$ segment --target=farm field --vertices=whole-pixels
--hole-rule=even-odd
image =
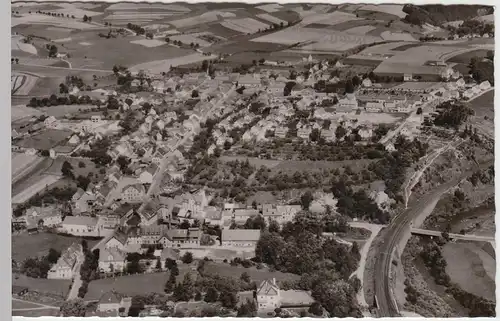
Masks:
[[[17,51],[16,50],[28,53],[28,54],[35,55],[37,54],[37,49],[31,44],[27,43],[23,43],[21,37],[11,37],[11,50]]]
[[[57,317],[61,314],[60,313],[59,309],[52,309],[48,308],[48,309],[25,310],[22,310],[12,311],[12,316],[23,317],[31,318],[40,317],[51,317],[49,316]]]
[[[29,155],[22,153],[12,153],[11,158],[11,173],[12,177],[14,177],[21,173],[23,171],[35,164],[42,159],[41,157],[34,155]]]
[[[162,45],[166,45],[166,42],[155,39],[139,39],[141,40],[137,40],[131,41],[132,44],[136,44],[141,45],[148,48],[162,46]]]
[[[187,7],[179,4],[173,4],[151,3],[114,3],[107,7],[106,11],[134,10],[165,10],[169,11],[188,12],[191,10]]]
[[[481,49],[476,49],[478,50],[469,51],[455,56],[447,60],[447,62],[452,62],[456,63],[469,64],[471,58],[483,58],[487,56],[487,53],[491,50]]]
[[[274,23],[278,24],[282,23],[286,24],[286,21],[280,19],[276,17],[266,13],[267,14],[258,14],[257,17],[268,21],[272,23]]]
[[[495,280],[496,266],[495,259],[482,249],[482,243],[478,242],[470,243],[448,243],[442,248],[443,255],[447,262],[446,272],[450,275],[451,281],[458,283],[460,287],[466,291],[485,298],[489,300],[495,300]]]
[[[357,10],[362,11],[366,11],[379,12],[388,14],[396,16],[399,18],[403,18],[407,15],[406,14],[402,9],[403,9],[403,5],[399,4],[389,5],[383,4],[379,4],[375,5],[369,4],[370,5],[365,5],[358,8]]]
[[[217,21],[219,20],[219,17],[226,18],[236,18],[236,15],[234,13],[222,11],[212,11],[201,14],[201,15],[188,18],[171,21],[167,22],[177,28],[186,28]]]
[[[37,135],[33,135],[28,138],[22,140],[18,145],[25,148],[30,148],[43,149],[48,150],[59,144],[71,136],[72,132],[68,130],[47,129]]]
[[[12,280],[12,284],[17,286],[26,287],[30,289],[28,290],[34,291],[56,295],[64,299],[69,291],[71,280],[44,279],[38,278],[31,278],[24,275],[19,275],[18,279],[14,278]]]
[[[211,43],[200,38],[200,36],[208,36],[212,35],[211,33],[207,32],[199,32],[201,33],[184,34],[171,36],[170,39],[172,41],[177,40],[175,41],[180,41],[185,44],[196,43],[197,43],[202,47],[206,47],[211,45]]]
[[[225,27],[245,34],[250,33],[255,33],[259,30],[262,30],[270,26],[257,20],[250,18],[243,18],[239,19],[228,19],[220,24]]]
[[[335,11],[330,13],[316,13],[310,14],[303,18],[299,25],[304,26],[314,23],[324,24],[333,26],[334,25],[350,21],[359,20],[354,14],[339,11]]]
[[[276,3],[272,3],[270,4],[266,4],[259,6],[255,7],[258,9],[265,11],[269,13],[272,13],[280,10],[283,8],[280,4]]]
[[[285,273],[278,271],[272,272],[265,269],[258,270],[258,269],[254,267],[246,268],[239,266],[232,266],[227,263],[223,263],[207,262],[204,267],[204,274],[211,274],[223,276],[228,277],[239,278],[243,272],[247,272],[250,276],[250,279],[258,284],[264,280],[275,278],[277,282],[284,281],[292,281],[300,279],[299,275],[289,273]]]
[[[35,195],[37,193],[48,187],[58,181],[60,178],[59,176],[51,175],[38,175],[40,176],[29,178],[29,185],[24,189],[17,193],[12,192],[12,204],[20,204],[25,202]]]
[[[63,17],[55,17],[46,15],[38,14],[25,14],[19,17],[13,16],[11,19],[11,26],[14,27],[18,25],[24,24],[39,25],[48,25],[68,28],[73,29],[85,30],[98,28],[97,26],[92,24],[82,22],[82,21],[74,19]]]
[[[12,89],[12,94],[17,95],[28,95],[31,91],[37,82],[37,77],[27,74],[14,73],[11,75]]]
[[[30,257],[38,257],[47,255],[50,248],[53,248],[59,251],[65,250],[67,248],[73,243],[81,243],[82,238],[78,237],[65,236],[43,232],[31,235],[27,233],[16,234],[12,235],[12,258],[18,262],[21,262]],[[90,247],[94,246],[99,241],[91,240],[86,240]]]
[[[24,309],[35,308],[40,307],[40,305],[33,303],[25,301],[12,300],[12,309]]]
[[[288,28],[277,32],[262,36],[252,40],[255,42],[264,42],[286,44],[290,45],[302,42],[313,42],[301,48],[305,51],[307,50],[326,51],[344,51],[350,49],[359,45],[381,41],[380,37],[351,35],[344,32],[340,32],[336,31],[319,29],[305,28],[293,29],[295,28]]]
[[[78,158],[62,156],[58,156],[54,161],[50,167],[44,172],[47,174],[62,175],[61,171],[63,163],[67,160],[72,166],[75,177],[82,176],[87,177],[88,173],[93,173],[93,176],[98,175],[100,180],[105,175],[99,174],[94,163],[89,159]],[[80,169],[79,163],[81,162],[86,166]]]
[[[88,291],[84,299],[87,301],[99,300],[102,295],[107,292],[113,290],[126,295],[142,295],[152,293],[164,293],[164,285],[169,276],[169,272],[161,272],[159,273],[150,273],[133,275],[129,275],[113,278],[94,280],[89,283]],[[186,273],[192,273],[197,275],[197,272],[193,272],[190,267],[180,263],[179,268],[179,276],[176,278],[181,281]]]
[[[178,66],[200,62],[207,59],[212,59],[217,56],[213,55],[208,57],[203,55],[199,53],[193,53],[193,54],[162,60],[151,61],[134,65],[128,69],[133,72],[137,72],[142,69],[143,70],[153,70],[157,72],[162,71],[166,72],[171,68],[169,67]]]
[[[346,33],[358,35],[364,35],[368,33],[370,31],[376,29],[376,27],[374,26],[366,25],[364,26],[360,26],[345,30]]]

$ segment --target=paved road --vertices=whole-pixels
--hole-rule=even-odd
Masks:
[[[451,239],[466,240],[470,241],[487,242],[495,242],[494,237],[476,235],[466,234],[464,234],[466,235],[449,233],[450,234],[448,234]],[[443,234],[439,231],[436,231],[416,228],[412,228],[411,231],[412,234],[423,235],[436,236],[440,236]]]
[[[389,225],[385,234],[382,246],[376,262],[374,278],[375,282],[375,294],[378,304],[378,315],[381,317],[398,317],[399,313],[392,296],[389,281],[392,258],[392,253],[403,237],[408,228],[410,228],[412,219],[416,217],[424,210],[429,203],[435,202],[440,199],[441,195],[477,170],[479,168],[475,167],[462,174],[462,176],[449,182],[436,187],[414,204],[402,213],[395,216]],[[480,165],[480,169],[484,169],[493,164],[493,160]]]

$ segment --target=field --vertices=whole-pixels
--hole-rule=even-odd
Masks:
[[[34,164],[41,160],[41,157],[34,155],[27,155],[23,153],[12,153],[11,157],[11,173],[12,177],[14,177],[18,175],[22,172],[30,167]]]
[[[48,308],[48,309],[27,310],[22,310],[12,311],[12,316],[19,317],[33,318],[38,317],[51,317],[49,316],[59,317],[60,313],[59,309],[53,309]]]
[[[471,117],[471,121],[474,125],[474,127],[478,128],[479,132],[487,135],[494,138],[494,90],[492,90],[467,103],[475,111],[475,115]]]
[[[448,264],[446,270],[450,276],[452,282],[458,283],[461,288],[466,291],[490,300],[495,300],[495,268],[496,266],[495,259],[482,249],[483,244],[478,242],[470,243],[448,243],[442,248],[443,255]]]
[[[75,177],[82,176],[87,177],[88,173],[92,173],[95,175],[99,175],[101,179],[103,178],[101,174],[99,174],[97,169],[96,169],[95,165],[91,160],[87,159],[74,158],[72,157],[58,156],[54,161],[50,167],[44,172],[48,174],[58,175],[62,175],[61,171],[63,163],[67,160],[72,166]],[[85,163],[85,167],[81,168],[79,166],[80,161],[81,162]]]
[[[262,30],[268,27],[269,25],[256,20],[251,18],[243,18],[239,19],[230,19],[220,23],[225,27],[245,34],[250,33],[256,33],[258,30]]]
[[[12,280],[12,284],[17,286],[28,287],[29,290],[36,291],[42,293],[47,293],[57,295],[63,298],[65,298],[69,290],[71,284],[71,280],[61,280],[33,278],[28,277],[23,275],[19,275],[18,279],[14,278]]]
[[[358,10],[363,11],[367,11],[380,12],[396,16],[399,18],[403,18],[407,15],[402,11],[403,5],[399,4],[390,5],[378,4],[376,5],[365,5],[359,8],[358,9]]]
[[[21,37],[12,37],[11,40],[11,50],[15,51],[16,50],[22,51],[32,55],[36,55],[37,54],[37,50],[32,44],[24,43],[21,41]]]
[[[32,13],[34,14],[26,14],[20,17],[13,16],[11,19],[11,26],[14,27],[18,25],[24,24],[39,25],[49,25],[53,26],[64,27],[72,29],[85,30],[98,28],[96,26],[88,23],[85,23],[80,20],[63,17],[56,17]]]
[[[349,29],[345,30],[346,33],[358,35],[364,35],[373,30],[377,28],[374,26],[366,25],[364,26],[359,26]]]
[[[40,305],[33,303],[25,301],[12,300],[12,309],[24,309],[35,308],[40,307]]]
[[[235,18],[236,16],[234,13],[221,11],[210,11],[197,16],[171,21],[168,23],[178,28],[186,28],[217,21],[219,20],[219,17],[226,18]]]
[[[355,47],[359,45],[381,41],[380,37],[367,36],[351,35],[344,32],[323,29],[303,28],[289,28],[254,39],[251,41],[258,42],[263,42],[285,44],[291,45],[301,42],[311,43],[304,46],[302,46],[300,50],[307,51],[344,51]]]
[[[153,11],[156,10],[163,10],[183,12],[188,12],[191,10],[184,6],[177,4],[172,4],[150,3],[116,3],[111,5],[105,10],[108,11],[131,10],[144,10],[144,9]]]
[[[12,87],[12,94],[17,95],[28,95],[31,91],[37,82],[37,77],[28,74],[12,73],[11,77]]]
[[[261,14],[255,15],[259,18],[269,21],[269,22],[278,24],[282,23],[286,24],[286,21],[280,19],[276,17],[266,13],[265,14]]]
[[[16,234],[12,235],[11,251],[12,259],[16,260],[16,262],[23,262],[26,258],[43,256],[48,254],[49,249],[53,248],[59,251],[62,251],[68,248],[72,243],[81,243],[82,239],[78,237],[64,236],[50,233],[40,232],[41,233],[31,235],[27,233]],[[87,240],[89,247],[94,246],[99,241]]]
[[[60,178],[59,176],[51,175],[40,175],[35,178],[30,179],[30,185],[18,193],[16,194],[12,193],[12,204],[20,204],[25,202],[35,195],[51,185],[57,182]]]
[[[162,71],[166,72],[172,67],[200,62],[207,59],[212,59],[216,57],[214,56],[208,57],[198,53],[194,53],[192,54],[179,57],[174,57],[170,59],[160,60],[151,61],[135,65],[129,68],[132,72],[141,70],[149,70],[158,73]]]
[[[115,24],[126,24],[130,22],[133,23],[137,23],[150,22],[156,20],[161,20],[174,15],[177,15],[177,13],[172,13],[168,12],[164,13],[159,13],[137,12],[129,12],[119,11],[119,13],[114,13],[103,18],[104,21],[112,22],[110,23]]]
[[[94,280],[89,283],[88,291],[85,297],[85,301],[99,300],[104,293],[114,290],[125,295],[143,295],[153,293],[164,293],[164,285],[169,276],[169,272],[162,272],[158,273],[152,273],[146,274],[130,275],[113,278]],[[177,276],[177,280],[182,280],[185,274],[189,272],[196,273],[191,271],[191,268],[182,264],[179,267],[180,276]]]
[[[315,23],[330,25],[332,26],[337,24],[355,20],[360,20],[353,14],[339,11],[335,11],[330,13],[314,13],[306,16],[300,23],[301,26],[306,26],[310,24]]]
[[[232,266],[228,263],[224,263],[206,262],[203,273],[208,274],[218,275],[228,277],[239,278],[243,272],[247,272],[250,276],[250,279],[258,284],[263,281],[269,279],[275,278],[278,282],[282,281],[291,280],[297,280],[301,277],[295,274],[279,272],[280,271],[272,272],[265,269],[259,270],[254,267],[249,268],[245,268],[240,266]]]
[[[469,64],[472,57],[473,58],[482,58],[486,57],[489,50],[481,49],[476,49],[478,50],[469,51],[455,56],[446,61],[448,62],[452,62],[456,63]]]
[[[184,34],[171,36],[170,39],[172,41],[177,40],[175,41],[180,41],[185,44],[196,43],[197,43],[202,47],[206,47],[211,45],[211,43],[204,40],[200,38],[200,36],[209,35],[211,35],[211,33],[205,32],[199,32],[201,33]]]
[[[269,3],[271,4],[260,5],[262,6],[257,6],[256,8],[267,12],[270,13],[278,11],[282,9],[282,7],[280,4],[274,3]]]
[[[130,42],[133,44],[138,44],[148,48],[162,46],[162,45],[166,45],[166,42],[155,39],[139,39],[141,40],[135,40]]]
[[[65,130],[48,129],[36,135],[32,135],[31,137],[24,139],[19,143],[19,146],[26,148],[44,149],[47,150],[59,144],[70,136],[72,133],[71,131]]]

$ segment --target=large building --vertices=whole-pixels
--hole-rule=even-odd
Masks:
[[[230,229],[223,229],[221,239],[222,246],[233,247],[255,247],[260,237],[261,230],[252,230]]]
[[[66,279],[71,280],[74,276],[74,272],[79,273],[79,271],[74,271],[74,268],[77,263],[83,259],[83,252],[81,244],[73,243],[70,247],[63,252],[59,258],[56,264],[53,265],[48,272],[47,277],[49,279]]]

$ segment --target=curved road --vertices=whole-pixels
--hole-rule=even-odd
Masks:
[[[375,281],[375,293],[379,317],[399,317],[398,309],[391,293],[389,281],[392,258],[392,253],[403,237],[408,228],[410,228],[412,219],[418,215],[429,203],[437,201],[441,196],[445,192],[456,185],[476,171],[478,168],[476,167],[464,173],[458,178],[438,186],[432,190],[406,210],[400,214],[396,215],[389,225],[385,234],[381,248],[376,262],[374,279]],[[481,170],[493,164],[492,160],[478,166]]]

